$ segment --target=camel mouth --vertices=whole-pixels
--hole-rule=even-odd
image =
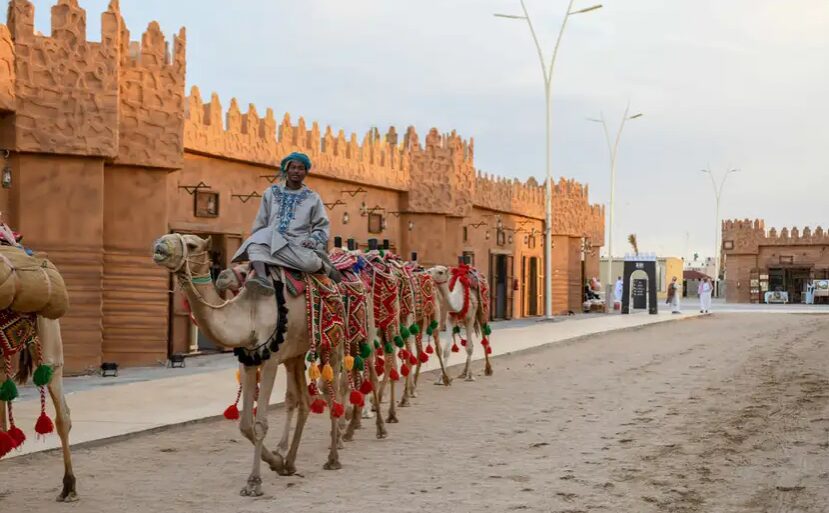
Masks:
[[[154,244],[152,257],[155,263],[159,263],[163,262],[171,256],[167,247],[167,245],[159,241]]]

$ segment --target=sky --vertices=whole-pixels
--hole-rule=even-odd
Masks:
[[[636,233],[641,251],[677,256],[713,254],[716,224],[714,187],[702,169],[710,168],[718,180],[731,168],[721,199],[721,218],[764,218],[767,227],[828,226],[829,180],[824,149],[829,141],[829,2],[818,0],[603,0],[603,9],[571,17],[562,41],[553,77],[553,174],[589,184],[592,203],[608,203],[610,194],[609,154],[600,125],[587,120],[604,115],[614,136],[627,104],[643,117],[629,122],[624,130],[617,159],[614,254],[625,254],[627,234]],[[494,17],[492,13],[520,14],[520,0],[121,0],[121,8],[134,41],[153,19],[169,37],[183,25],[187,28],[188,87],[198,84],[204,98],[215,90],[226,108],[234,96],[244,111],[248,103],[312,120],[361,135],[373,126],[415,126],[422,136],[431,126],[474,138],[476,167],[486,172],[523,180],[545,176],[544,91],[540,63],[525,22]],[[569,0],[525,0],[548,60]],[[88,13],[88,39],[100,40],[100,15],[109,0],[79,0]],[[36,0],[36,29],[48,34],[50,0]],[[593,0],[575,0],[574,9],[592,6]]]

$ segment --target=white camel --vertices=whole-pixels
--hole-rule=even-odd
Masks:
[[[304,426],[309,413],[309,396],[305,372],[305,357],[310,348],[305,299],[285,294],[285,305],[288,309],[286,330],[283,342],[277,347],[270,345],[276,335],[277,321],[277,305],[273,296],[269,297],[243,290],[232,300],[225,301],[216,290],[210,277],[210,239],[205,240],[193,235],[168,234],[160,238],[154,245],[154,262],[174,273],[191,305],[192,313],[203,333],[214,342],[226,348],[231,348],[245,357],[261,363],[261,381],[258,400],[255,396],[257,387],[257,365],[246,365],[242,374],[243,406],[239,429],[254,445],[254,460],[252,470],[245,486],[241,491],[242,496],[262,496],[260,466],[260,460],[267,462],[271,469],[282,475],[291,475],[296,472],[295,461]],[[284,364],[288,373],[285,403],[287,411],[285,430],[276,451],[271,453],[263,444],[268,429],[267,412],[279,364]],[[330,387],[322,387],[327,397],[331,421],[329,456],[324,468],[330,471],[341,468],[338,452],[339,440],[338,420],[333,413],[339,382],[343,344],[337,344],[337,350],[331,350],[330,364],[334,372]],[[292,418],[296,412],[297,419],[293,437],[289,437]],[[264,407],[256,408],[255,419],[253,412],[255,400]]]
[[[473,287],[467,287],[460,278],[451,288],[453,278],[452,271],[444,266],[436,266],[429,270],[438,289],[442,305],[442,325],[447,325],[447,317],[454,314],[452,337],[459,336],[466,350],[467,356],[464,368],[458,378],[463,378],[467,381],[475,381],[474,377],[470,367],[474,348],[474,340],[473,335],[483,336],[482,341],[486,340],[485,353],[485,375],[490,376],[493,372],[489,356],[490,351],[488,345],[489,328],[482,302],[479,296],[480,290]],[[458,350],[457,346],[453,339],[453,344],[446,344],[443,355],[443,363],[448,367],[451,353]],[[436,384],[446,384],[444,377],[440,376]]]

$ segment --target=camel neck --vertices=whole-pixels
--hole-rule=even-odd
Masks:
[[[443,293],[447,301],[450,311],[454,313],[460,312],[463,308],[463,284],[456,283],[454,288],[450,291],[448,281],[447,282],[443,282],[438,285],[439,288]]]

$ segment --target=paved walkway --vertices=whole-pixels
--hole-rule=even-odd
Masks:
[[[236,362],[232,355],[225,354],[189,360],[187,369],[127,369],[117,379],[94,376],[66,379],[67,398],[72,412],[73,429],[70,436],[73,445],[92,442],[135,433],[219,416],[235,398],[237,384],[235,378]],[[493,356],[509,353],[611,331],[627,329],[698,316],[698,313],[649,315],[641,313],[633,315],[611,315],[579,316],[553,323],[527,320],[495,324],[492,338]],[[30,436],[21,451],[15,451],[6,458],[59,447],[59,438],[53,435],[37,441],[32,428],[39,413],[39,403],[35,389],[27,387],[15,405],[16,422]],[[278,372],[272,404],[282,403],[285,392],[285,372]],[[432,358],[425,366],[425,372],[438,368],[437,358]],[[456,365],[462,363],[464,358],[455,353],[449,364]],[[474,360],[482,359],[483,353],[477,345]],[[49,414],[55,415],[49,400]],[[446,342],[449,337],[445,333],[441,341]]]

